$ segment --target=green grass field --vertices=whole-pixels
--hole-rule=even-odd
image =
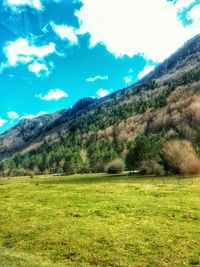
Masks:
[[[160,267],[168,266],[172,267],[195,266],[200,266],[200,178],[181,179],[173,178],[141,178],[121,176],[90,175],[63,177],[51,177],[0,179],[0,266],[5,267],[66,266],[82,266],[86,267],[93,266],[106,266],[119,267],[123,266],[144,267]]]

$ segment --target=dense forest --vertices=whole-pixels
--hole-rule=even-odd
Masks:
[[[120,91],[100,100],[89,98],[82,99],[71,109],[59,112],[56,118],[44,116],[38,119],[43,122],[43,128],[39,128],[37,119],[27,120],[21,123],[26,125],[20,133],[20,137],[24,142],[21,148],[2,158],[0,165],[0,176],[29,175],[55,173],[65,173],[69,174],[95,172],[120,172],[124,170],[137,171],[142,173],[160,175],[176,173],[187,174],[193,174],[200,173],[200,36],[197,36],[171,57],[158,67],[155,71],[140,82],[126,89]],[[8,141],[8,134],[12,134],[12,130],[4,134],[2,138]],[[1,153],[3,156],[8,149],[1,145]],[[27,146],[23,146],[26,141]]]

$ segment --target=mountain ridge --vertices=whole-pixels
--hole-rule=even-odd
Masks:
[[[0,160],[9,157],[19,152],[24,154],[33,150],[37,151],[42,146],[47,143],[51,145],[67,138],[81,131],[81,143],[85,137],[93,134],[107,131],[111,128],[116,128],[122,123],[134,118],[131,123],[135,129],[140,126],[141,130],[130,130],[130,137],[123,141],[127,143],[135,138],[139,132],[147,131],[148,124],[152,125],[150,117],[159,110],[161,111],[168,107],[170,97],[182,87],[183,94],[189,94],[194,95],[194,91],[189,87],[197,88],[200,78],[200,35],[197,35],[186,43],[186,44],[157,67],[152,72],[136,83],[124,89],[115,92],[110,95],[100,99],[85,98],[80,100],[70,109],[59,111],[55,113],[41,116],[30,120],[22,120],[15,126],[0,135]],[[125,133],[126,128],[131,128],[132,126],[128,125],[121,131]],[[136,123],[140,125],[138,127],[135,122],[136,118],[141,121]],[[146,122],[141,122],[142,118],[146,118]],[[186,87],[189,88],[187,93]],[[108,139],[112,137],[108,136]]]

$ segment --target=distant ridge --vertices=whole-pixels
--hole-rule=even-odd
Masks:
[[[198,95],[198,91],[200,80],[200,34],[190,40],[171,56],[162,63],[153,71],[135,84],[101,99],[84,98],[77,102],[71,109],[59,111],[53,114],[45,115],[36,118],[23,120],[0,136],[0,159],[4,159],[12,156],[19,152],[23,154],[30,153],[37,155],[43,154],[45,150],[58,149],[66,149],[73,150],[74,147],[78,147],[79,153],[84,150],[86,157],[90,152],[90,146],[105,139],[109,142],[112,153],[120,157],[125,155],[129,142],[142,132],[159,132],[163,134],[163,138],[166,139],[168,135],[175,136],[179,136],[183,135],[180,129],[184,125],[192,132],[194,136],[197,135],[196,126],[188,124],[187,118],[182,115],[188,109],[187,105],[192,97]],[[180,118],[175,122],[175,113],[178,112]],[[196,143],[195,138],[187,137],[188,140]],[[179,102],[182,98],[182,104]]]

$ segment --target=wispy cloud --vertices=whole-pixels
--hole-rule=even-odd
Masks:
[[[20,118],[23,119],[33,119],[41,116],[46,114],[46,112],[42,111],[36,114],[25,114]]]
[[[96,75],[98,76],[87,78],[86,81],[89,82],[94,82],[98,80],[108,80],[109,77],[106,75],[107,76]]]
[[[0,75],[7,67],[8,69],[9,65],[10,64],[3,62],[1,63],[0,64]]]
[[[64,91],[60,89],[51,89],[46,95],[40,94],[36,95],[36,97],[40,98],[42,100],[48,101],[55,100],[57,101],[63,98],[67,98],[68,96],[68,94]]]
[[[79,44],[78,43],[78,39],[77,37],[75,28],[71,27],[67,25],[58,25],[53,22],[52,22],[49,24],[53,27],[52,28],[57,35],[58,36],[63,40],[68,40],[71,45]]]
[[[4,0],[4,4],[6,4],[10,7],[12,8],[16,8],[24,6],[28,6],[35,9],[40,10],[44,9],[43,8],[41,1],[42,0]]]

